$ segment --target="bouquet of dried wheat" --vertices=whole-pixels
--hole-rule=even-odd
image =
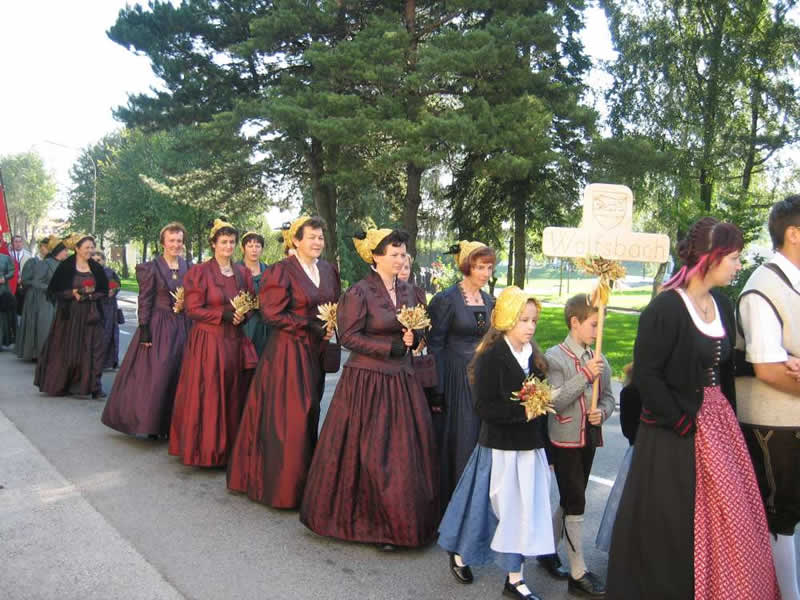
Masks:
[[[624,279],[626,275],[626,270],[622,264],[618,261],[605,259],[598,257],[591,257],[584,259],[575,259],[576,266],[587,274],[595,276],[599,278],[597,286],[590,296],[590,303],[594,306],[603,306],[607,305],[609,300],[612,286],[614,281]]]
[[[323,321],[326,327],[327,331],[337,331],[337,315],[338,303],[329,302],[328,303],[322,304],[318,306],[318,311],[317,318]]]
[[[419,330],[431,328],[431,324],[429,316],[424,306],[420,305],[412,307],[403,306],[397,313],[397,319],[406,329],[413,330]]]
[[[530,376],[524,380],[522,387],[519,391],[513,393],[511,400],[518,401],[524,406],[527,418],[529,421],[539,416],[556,412],[552,405],[552,399],[553,395],[552,388],[548,383],[534,376]]]
[[[174,300],[173,308],[173,312],[177,314],[183,310],[184,306],[184,301],[185,291],[183,285],[176,288],[175,292],[170,292],[170,294]]]
[[[241,318],[242,317],[252,310],[257,310],[259,307],[259,302],[258,297],[254,296],[247,291],[241,290],[237,296],[230,301],[234,309],[237,316]]]

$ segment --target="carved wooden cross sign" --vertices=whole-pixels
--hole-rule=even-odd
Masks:
[[[633,206],[633,194],[627,186],[606,184],[589,184],[584,193],[582,228],[546,227],[543,233],[543,254],[547,256],[581,258],[596,256],[610,260],[663,263],[669,260],[670,241],[668,236],[661,234],[638,233],[632,231]]]
[[[582,228],[547,227],[543,233],[543,255],[557,257],[584,258],[599,257],[607,260],[663,263],[669,260],[670,239],[667,235],[632,232],[633,206],[633,194],[627,186],[607,184],[589,184],[584,192]],[[599,305],[598,310],[598,333],[596,343],[596,352],[601,354],[605,314],[605,305]],[[599,391],[599,378],[593,386],[592,409],[596,408]]]

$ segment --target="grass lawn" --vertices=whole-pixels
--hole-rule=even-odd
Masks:
[[[640,315],[608,312],[606,317],[603,347],[603,353],[611,365],[614,377],[623,379],[622,369],[626,364],[632,361],[632,353]],[[567,330],[563,315],[563,308],[557,307],[543,307],[535,336],[536,341],[543,351],[563,341],[567,334]]]
[[[541,300],[545,302],[564,304],[569,297],[579,293],[590,293],[596,284],[596,278],[592,278],[579,273],[572,272],[568,279],[566,272],[559,287],[559,269],[552,267],[533,268],[528,274],[525,285],[526,291],[532,292]],[[651,296],[651,284],[636,280],[633,287],[625,289],[614,289],[609,305],[613,307],[641,310],[649,303]],[[506,278],[504,274],[500,274],[495,292],[496,296],[505,285]],[[639,271],[634,268],[628,269],[632,275],[639,275]]]
[[[133,278],[121,278],[121,289],[127,291],[134,292],[138,293],[139,289],[138,283],[135,277]]]

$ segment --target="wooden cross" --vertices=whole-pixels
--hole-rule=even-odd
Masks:
[[[546,227],[543,233],[543,255],[554,257],[585,258],[599,257],[607,260],[663,263],[669,260],[670,241],[667,235],[632,232],[633,208],[633,194],[627,186],[607,184],[589,184],[584,191],[582,227],[578,228]],[[596,343],[596,354],[602,353],[602,346],[606,304],[599,304],[598,309],[598,331]],[[592,410],[596,409],[599,392],[599,377],[593,385]]]

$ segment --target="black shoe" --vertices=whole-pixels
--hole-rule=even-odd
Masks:
[[[605,588],[596,575],[587,570],[581,578],[575,579],[570,576],[568,580],[568,591],[572,594],[593,598],[605,598]]]
[[[507,576],[502,594],[505,596],[519,600],[541,600],[540,597],[531,592],[530,594],[524,595],[517,589],[527,583],[523,579],[516,583],[511,584]]]
[[[563,580],[568,578],[570,574],[568,570],[564,567],[560,558],[556,552],[552,554],[536,556],[536,559],[541,566],[544,567],[551,576],[557,579]]]
[[[450,570],[458,582],[464,584],[471,584],[474,580],[470,567],[468,565],[458,566],[455,561],[455,554],[450,552],[449,553],[449,562]]]
[[[102,399],[107,397],[106,393],[102,391],[98,391],[100,392],[95,392],[91,394],[91,398],[94,399]]]

